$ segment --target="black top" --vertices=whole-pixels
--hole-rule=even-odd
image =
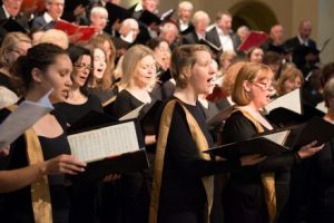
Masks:
[[[231,178],[238,180],[244,181],[255,181],[260,182],[261,178],[261,173],[274,171],[276,173],[275,176],[276,183],[289,183],[290,177],[288,173],[290,168],[295,162],[300,161],[300,158],[293,152],[285,152],[285,153],[275,156],[268,157],[265,161],[257,165],[249,167],[245,167],[239,172],[232,173]],[[226,121],[224,127],[222,136],[224,144],[240,141],[248,139],[252,137],[258,133],[253,123],[248,119],[239,111],[237,111],[230,116]]]
[[[135,109],[144,104],[144,102],[143,102],[132,95],[128,90],[124,89],[118,94],[116,99],[113,105],[113,108],[112,115],[118,119]],[[156,101],[156,100],[150,93],[151,99],[151,103],[152,103]]]
[[[103,104],[109,100],[118,93],[116,88],[105,89],[99,88],[88,88],[89,93],[90,93],[97,96],[100,99],[101,103],[102,104]]]
[[[10,193],[5,194],[5,209],[6,217],[5,215],[6,222],[20,223],[25,222],[34,223],[33,216],[31,198],[30,185],[20,190]],[[54,222],[59,222],[64,223],[68,222],[69,201],[66,188],[64,183],[65,183],[64,175],[53,175],[49,176],[49,185],[53,215]],[[54,138],[50,138],[38,136],[41,145],[45,161],[61,154],[70,154],[70,150],[66,135],[66,121],[60,114],[55,111],[51,113],[53,114],[62,126],[64,133]],[[16,169],[28,166],[28,162],[26,153],[24,137],[20,136],[11,146],[10,155],[10,161],[7,169]],[[0,111],[0,123],[10,114],[8,110],[4,109]]]
[[[86,102],[82,104],[74,104],[64,103],[59,103],[55,105],[55,108],[60,112],[66,117],[67,123],[71,125],[76,122],[87,114],[88,112],[93,110],[98,111],[102,113],[103,111],[101,103],[98,97],[94,95],[90,94],[89,94]]]
[[[280,217],[283,208],[287,201],[291,176],[290,171],[292,165],[301,161],[300,160],[299,156],[293,152],[286,152],[275,156],[271,156],[259,164],[251,166],[246,166],[237,171],[231,171],[230,178],[225,193],[226,194],[224,199],[228,206],[225,211],[225,216],[228,222],[257,222],[268,222],[264,191],[261,179],[261,174],[267,172],[275,172],[275,187],[277,207],[277,217]],[[228,143],[247,140],[257,134],[257,130],[253,123],[248,119],[239,111],[234,113],[227,119],[222,133],[223,143]]]
[[[208,176],[221,172],[228,171],[239,166],[239,162],[223,161],[208,161],[201,158],[194,140],[192,138],[188,124],[183,109],[177,104],[173,113],[172,119],[169,131],[166,149],[160,196],[160,210],[163,211],[165,205],[166,209],[175,208],[180,208],[183,210],[202,211],[206,202],[206,195],[203,185],[201,181],[201,177]],[[209,132],[206,126],[204,113],[198,102],[196,106],[185,105],[189,112],[194,116],[206,138],[209,146],[213,146],[213,142]]]
[[[9,89],[14,92],[16,92],[16,90],[11,82],[10,77],[7,76],[0,72],[0,86],[3,86]]]

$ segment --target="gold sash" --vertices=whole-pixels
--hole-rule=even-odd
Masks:
[[[102,107],[105,107],[112,103],[116,100],[117,96],[118,95],[116,95],[112,97],[102,104]]]
[[[52,215],[52,211],[50,195],[49,188],[48,180],[47,176],[43,176],[36,182],[31,185],[31,194],[32,206],[35,223],[53,223]],[[44,159],[41,146],[37,135],[32,128],[30,128],[24,132],[24,137],[26,145],[27,158],[30,166],[44,161]],[[17,105],[12,106],[6,108],[12,112],[17,108]]]
[[[158,223],[158,217],[159,199],[162,177],[164,164],[164,160],[168,134],[173,115],[174,109],[177,102],[180,105],[184,111],[186,115],[186,119],[190,129],[191,135],[197,146],[198,151],[201,157],[206,160],[210,160],[210,156],[201,152],[208,149],[208,145],[207,141],[196,120],[186,108],[179,100],[175,99],[168,102],[162,114],[160,122],[159,132],[156,155],[152,187],[151,195],[150,208],[149,223]],[[207,222],[209,222],[209,217],[213,201],[213,176],[208,177],[203,177],[202,182],[206,192],[207,198]]]
[[[261,174],[261,179],[264,189],[265,195],[268,214],[268,222],[271,223],[275,222],[277,206],[276,201],[275,180],[275,175],[274,171],[269,173],[265,173]],[[260,133],[264,132],[264,129],[260,123],[255,119],[247,112],[237,107],[236,106],[235,111],[239,111],[250,121],[254,124],[256,128],[258,133]]]

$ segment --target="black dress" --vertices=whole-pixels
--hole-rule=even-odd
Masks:
[[[275,184],[277,208],[277,213],[276,217],[278,219],[289,195],[290,169],[293,164],[300,162],[300,158],[293,152],[286,152],[286,153],[268,158],[260,164],[252,166],[244,167],[238,171],[231,172],[230,177],[225,188],[223,197],[225,220],[226,223],[237,223],[242,222],[253,223],[267,223],[268,221],[267,209],[265,201],[264,189],[261,180],[261,173],[268,172],[275,172]],[[257,130],[253,123],[248,119],[239,111],[237,111],[230,116],[225,123],[222,135],[224,144],[248,139],[257,134]]]
[[[168,136],[165,154],[163,171],[161,184],[159,209],[158,218],[158,223],[184,222],[191,223],[200,223],[205,222],[205,214],[207,199],[205,190],[201,178],[207,176],[228,171],[234,169],[238,169],[240,166],[239,162],[227,161],[217,162],[204,160],[200,155],[194,140],[191,135],[184,111],[177,103],[173,113]],[[198,123],[207,140],[209,146],[213,146],[213,141],[209,132],[206,126],[204,112],[198,102],[196,106],[184,104],[190,113],[191,113]]]
[[[89,93],[90,93],[96,96],[100,99],[101,103],[102,104],[103,104],[118,94],[118,89],[116,88],[103,89],[101,88],[90,88],[88,89]]]
[[[148,218],[149,195],[151,180],[151,174],[149,169],[138,172],[134,172],[127,174],[122,175],[120,180],[115,183],[117,194],[116,200],[118,205],[118,211],[117,222],[122,223],[147,223]],[[135,97],[128,91],[124,88],[118,95],[113,105],[113,117],[119,118],[125,115],[143,104],[144,103]],[[153,156],[148,156],[150,163],[154,159]],[[155,98],[152,98],[152,102],[154,102]]]
[[[318,222],[316,223],[334,222],[334,139],[330,140],[322,150],[313,157],[312,157],[310,161],[311,169],[309,177],[311,179],[309,189],[306,195],[309,197],[307,215],[307,222],[313,223]]]
[[[82,104],[71,104],[63,102],[61,103],[56,104],[55,107],[60,112],[66,117],[67,123],[71,125],[76,122],[83,117],[90,111],[94,110],[99,112],[103,112],[101,102],[98,97],[92,94],[90,94],[86,97],[88,98],[86,102]]]
[[[97,217],[98,199],[98,182],[90,182],[85,184],[79,183],[74,183],[69,187],[69,191],[71,203],[70,216],[70,222],[76,223],[77,222],[87,222],[91,223],[95,222]],[[82,104],[59,103],[55,105],[56,110],[62,113],[66,119],[67,124],[71,125],[76,122],[82,118],[88,113],[93,110],[98,111],[102,113],[103,111],[101,103],[98,97],[94,95],[89,94],[86,102]]]
[[[5,194],[5,211],[4,222],[19,223],[33,223],[34,219],[32,209],[30,186],[24,188],[17,191]],[[53,222],[56,223],[67,223],[68,222],[70,204],[66,186],[65,185],[65,179],[64,175],[52,175],[48,176],[49,182],[49,187],[51,199]],[[57,118],[64,130],[64,133],[57,137],[53,138],[49,138],[41,136],[38,136],[45,160],[55,157],[61,154],[70,154],[70,150],[66,135],[66,124],[65,119],[55,111],[51,113]],[[11,145],[10,156],[10,161],[8,165],[8,169],[18,169],[29,165],[26,157],[25,142],[23,136],[21,136]],[[4,109],[0,111],[0,120],[2,121],[9,115],[9,111]]]

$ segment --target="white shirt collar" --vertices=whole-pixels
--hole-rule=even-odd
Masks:
[[[301,45],[305,45],[308,46],[308,41],[309,43],[308,39],[304,40],[299,36],[301,35],[297,35],[297,37]]]
[[[216,25],[216,30],[217,28],[218,35],[223,36],[229,36],[229,33],[223,33],[225,32]]]
[[[46,22],[47,23],[51,23],[49,22],[54,21],[54,19],[52,18],[48,12],[45,12],[43,16]]]

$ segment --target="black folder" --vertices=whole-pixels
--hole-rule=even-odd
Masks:
[[[222,52],[223,48],[222,50],[222,47],[219,47],[217,46],[213,43],[205,39],[200,39],[198,43],[204,45],[205,45],[210,48],[210,49],[214,54],[218,54],[218,53]]]
[[[23,27],[22,25],[15,20],[10,18],[11,19],[6,19],[0,20],[0,28],[1,28],[8,32],[17,32],[28,33],[28,30]]]
[[[157,100],[152,104],[151,102],[151,105],[145,108],[144,109],[142,113],[141,113],[139,117],[139,121],[141,125],[143,133],[146,135],[155,135],[157,131],[156,132],[157,120],[157,116],[161,107],[163,103],[161,100]]]
[[[139,171],[148,167],[148,162],[144,145],[144,141],[142,135],[140,126],[133,120],[123,121],[117,121],[113,118],[107,115],[94,111],[92,111],[75,123],[69,128],[69,136],[85,132],[92,130],[96,130],[114,125],[131,122],[135,123],[135,131],[136,131],[139,149],[133,152],[124,153],[119,155],[109,156],[104,157],[87,163],[87,167],[85,168],[85,172],[69,177],[74,181],[97,181],[103,179],[106,175],[114,173],[121,174],[127,173],[135,171]]]
[[[139,19],[139,21],[143,23],[147,26],[149,26],[153,24],[159,25],[164,22],[169,20],[172,16],[174,13],[174,9],[173,11],[172,9],[167,11],[161,16],[157,15],[147,10],[144,10],[140,16]]]
[[[283,107],[279,107],[271,111],[270,113],[266,114],[265,115],[266,119],[274,126],[280,128],[287,127],[289,126],[302,124],[306,122],[310,118],[304,115],[300,114],[290,110]]]
[[[153,101],[149,104],[143,106],[140,110],[135,109],[133,110],[137,110],[132,116],[130,119],[136,119],[138,123],[141,127],[142,132],[146,135],[154,135],[156,132],[156,128],[155,130],[156,125],[157,117],[158,112],[163,102],[160,100],[157,100]],[[121,116],[121,120],[126,120],[128,119],[124,119],[124,115],[122,118]]]
[[[294,143],[294,148],[298,149],[303,146],[310,143],[315,140],[317,141],[317,145],[320,145],[327,142],[328,141],[333,137],[334,137],[334,125],[326,121],[321,118],[316,117],[312,117],[307,123],[300,127],[299,133],[297,138]]]
[[[334,137],[334,125],[320,118],[314,117],[305,124],[298,125],[258,134],[253,137],[249,139],[238,142],[235,142],[212,148],[206,151],[208,153],[212,155],[221,156],[225,158],[237,158],[241,156],[246,155],[256,154],[265,155],[269,156],[292,150],[298,151],[301,147],[310,143],[316,140],[318,146],[328,141]],[[274,137],[280,140],[271,140],[265,137],[272,135],[277,135],[281,133],[280,137]]]
[[[77,182],[81,182],[100,181],[106,176],[110,174],[124,174],[141,170],[149,167],[147,156],[145,150],[141,150],[134,153],[130,153],[124,154],[120,156],[109,158],[94,162],[88,164],[84,172],[77,175],[71,175],[71,180]]]
[[[118,5],[109,2],[106,4],[106,8],[108,12],[109,25],[110,23],[111,27],[117,20],[120,22],[121,22],[126,19],[131,18],[132,14],[131,10],[126,9]]]
[[[220,156],[229,159],[233,159],[238,158],[245,155],[260,154],[260,155],[269,156],[281,153],[290,150],[283,145],[281,145],[261,136],[256,137],[252,138],[243,141],[231,143],[216,147],[211,148],[205,152],[215,156]]]

